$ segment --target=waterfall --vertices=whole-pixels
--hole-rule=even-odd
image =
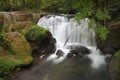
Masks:
[[[79,21],[79,22],[74,20],[74,18],[70,18],[70,19],[64,16],[46,16],[48,17],[43,17],[39,20],[38,25],[39,26],[41,26],[48,29],[52,34],[53,36],[57,41],[56,46],[57,50],[56,51],[59,49],[63,51],[65,53],[63,57],[57,58],[57,55],[55,54],[51,54],[53,55],[49,56],[47,60],[51,60],[55,62],[56,63],[57,63],[65,59],[66,57],[66,56],[70,50],[71,49],[67,49],[66,46],[71,45],[81,45],[87,47],[89,50],[90,48],[91,54],[88,55],[88,56],[92,61],[92,62],[91,66],[95,68],[99,67],[101,64],[105,64],[105,58],[104,56],[99,53],[101,53],[99,49],[96,49],[95,37],[95,33],[93,29],[91,28],[89,28],[88,21],[89,23],[89,19],[85,18],[84,20]]]

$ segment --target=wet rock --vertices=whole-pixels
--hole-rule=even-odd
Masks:
[[[71,49],[69,53],[68,52],[68,57],[77,56],[83,56],[87,54],[90,54],[90,50],[87,48],[83,46],[79,45],[72,45],[67,47],[70,49]]]
[[[61,50],[57,50],[56,54],[58,57],[62,57],[64,54],[65,53]]]

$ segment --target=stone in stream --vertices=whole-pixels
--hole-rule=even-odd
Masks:
[[[71,49],[67,56],[69,57],[67,58],[71,58],[73,56],[77,56],[75,55],[80,56],[81,56],[81,57],[85,55],[86,54],[90,54],[90,50],[87,48],[83,46],[79,45],[71,45],[67,47],[70,49]]]
[[[62,50],[58,49],[56,53],[56,54],[58,57],[62,57],[64,54],[64,52]]]

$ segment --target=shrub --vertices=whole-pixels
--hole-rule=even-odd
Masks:
[[[48,30],[42,27],[39,27],[35,25],[27,29],[26,33],[25,34],[25,38],[26,36],[27,40],[31,41],[35,41],[41,38],[45,37],[46,33],[47,35]]]

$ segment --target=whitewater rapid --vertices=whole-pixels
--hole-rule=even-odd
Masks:
[[[57,41],[56,46],[56,50],[57,52],[58,49],[63,51],[65,53],[64,56],[57,58],[56,52],[55,53],[51,55],[47,58],[47,61],[51,60],[55,63],[58,63],[62,61],[66,58],[67,54],[71,50],[66,48],[67,45],[81,45],[87,47],[91,52],[91,54],[87,55],[92,61],[91,67],[92,66],[94,68],[98,68],[100,65],[105,64],[105,56],[100,53],[102,52],[98,49],[97,48],[95,41],[95,33],[93,29],[89,27],[89,19],[85,18],[85,19],[78,22],[73,19],[75,18],[70,18],[70,19],[64,16],[54,16],[56,15],[52,16],[43,17],[39,20],[37,25],[46,28],[51,32],[53,36],[56,40]]]

